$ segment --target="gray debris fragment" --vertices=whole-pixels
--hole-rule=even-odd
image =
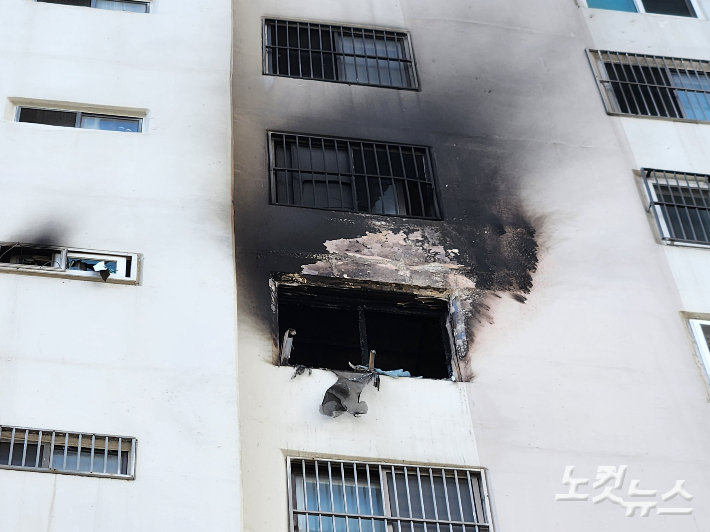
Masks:
[[[310,377],[311,373],[312,375],[312,368],[307,368],[306,366],[302,365],[297,365],[296,364],[294,373],[290,379],[294,379],[298,376],[303,374],[307,369]]]
[[[284,334],[282,345],[280,360],[280,365],[288,365],[290,357],[291,352],[293,348],[293,338],[296,334],[296,332],[293,328],[289,328]]]
[[[347,412],[356,417],[363,414],[367,413],[368,409],[367,405],[364,401],[360,401],[360,396],[364,388],[370,381],[375,380],[375,385],[379,388],[379,376],[374,372],[353,372],[333,371],[338,378],[335,384],[330,387],[325,394],[320,409],[321,414],[331,417],[337,417]]]

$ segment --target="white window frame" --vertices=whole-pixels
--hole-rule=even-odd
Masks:
[[[694,18],[702,20],[705,20],[705,17],[700,9],[698,4],[696,0],[685,0],[689,2],[695,14],[695,17],[678,17],[681,18]],[[647,13],[643,4],[643,0],[632,0],[639,14],[648,14],[658,16],[676,16],[674,15],[669,15],[654,13]],[[589,8],[587,0],[577,0],[582,7]],[[614,10],[610,10],[602,9],[605,11],[611,11],[624,12],[622,11]]]
[[[76,114],[75,123],[74,127],[68,126],[64,126],[70,129],[76,129],[96,131],[107,131],[93,128],[84,128],[81,126],[83,117],[102,118],[115,119],[129,121],[138,121],[137,130],[135,133],[139,134],[143,133],[143,118],[136,116],[109,114],[98,112],[89,112],[75,109],[44,107],[40,107],[29,105],[17,105],[15,112],[15,121],[19,123],[28,124],[41,125],[53,127],[64,127],[49,124],[26,122],[20,122],[20,116],[23,109],[30,109],[44,111],[57,111]],[[115,133],[117,131],[108,131]]]
[[[59,266],[42,266],[0,263],[0,272],[50,276],[99,282],[104,282],[99,273],[94,271],[69,270],[68,265],[68,258],[81,258],[93,260],[117,262],[116,274],[110,274],[105,282],[116,284],[130,284],[135,285],[139,283],[139,268],[141,255],[134,253],[123,253],[57,246],[40,245],[12,242],[0,242],[0,246],[14,246],[38,249],[56,250],[55,256],[60,259]],[[130,261],[130,275],[126,275],[129,263]]]
[[[147,9],[145,13],[138,13],[127,11],[117,11],[122,12],[138,14],[146,14],[151,13],[152,1],[147,1],[125,0],[108,0],[111,1],[115,1],[119,3],[125,3],[140,4],[145,5]],[[66,7],[85,7],[96,8],[97,0],[91,0],[91,6],[63,6]],[[40,0],[34,0],[35,2],[40,3],[54,3],[52,2],[43,2]],[[63,5],[61,4],[54,4],[57,5]]]
[[[688,319],[688,323],[696,346],[697,354],[703,370],[706,383],[710,383],[710,349],[701,328],[702,325],[710,326],[710,320],[694,319]]]

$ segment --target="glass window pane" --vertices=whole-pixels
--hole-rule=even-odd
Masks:
[[[100,9],[122,11],[126,11],[140,13],[148,13],[148,4],[143,3],[125,2],[110,0],[97,0],[96,4],[96,8]]]
[[[678,98],[687,118],[689,119],[706,121],[710,120],[710,94],[703,92],[677,90]],[[704,90],[710,90],[710,79],[702,73],[683,71],[671,71],[671,77],[674,86],[691,89]]]
[[[637,12],[637,10],[633,0],[587,0],[588,7],[593,8],[631,12]]]
[[[689,17],[695,17],[695,14],[688,0],[642,0],[645,10],[649,13],[669,15]]]
[[[75,127],[77,113],[75,112],[52,110],[29,108],[21,108],[19,119],[20,122],[34,123],[65,127]]]
[[[82,115],[80,127],[88,129],[95,129],[109,131],[134,132],[138,132],[139,120],[135,119],[126,119],[109,117]]]

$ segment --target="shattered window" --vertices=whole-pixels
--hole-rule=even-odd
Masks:
[[[417,85],[408,33],[401,32],[269,19],[265,21],[265,74],[355,84],[373,85],[383,87],[414,89]]]
[[[309,460],[289,458],[291,511],[294,532],[384,532],[393,531],[423,532],[440,530],[459,532],[469,531],[489,532],[490,526],[484,474],[483,470],[475,470],[320,460]]]
[[[133,284],[137,283],[137,254],[110,254],[72,248],[16,243],[0,243],[0,272],[8,272],[17,273],[23,270],[28,273],[39,274],[69,276],[76,278],[90,279]]]
[[[424,147],[277,133],[271,133],[271,153],[272,203],[321,209],[350,211],[383,215],[438,219],[440,215],[435,190],[433,170],[428,149]]]
[[[62,251],[57,249],[41,247],[32,247],[16,244],[0,245],[0,263],[24,266],[47,268],[60,268],[62,265],[61,259]]]
[[[430,298],[423,300],[411,294],[321,287],[280,285],[278,289],[278,313],[279,335],[283,346],[288,340],[291,344],[287,360],[290,365],[348,371],[354,366],[368,366],[373,355],[375,368],[384,372],[407,372],[410,376],[444,380],[451,376],[451,345],[446,322],[448,315],[448,301]]]

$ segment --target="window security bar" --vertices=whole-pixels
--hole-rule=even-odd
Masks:
[[[616,115],[639,116],[706,122],[710,121],[710,61],[697,60],[606,51],[590,50],[589,55],[608,114]]]
[[[661,237],[665,241],[696,244],[710,244],[710,193],[709,182],[710,176],[706,175],[651,169],[642,169],[646,191],[649,201],[648,210],[652,210],[656,219]]]
[[[84,7],[88,7],[108,10],[133,12],[138,13],[149,13],[150,2],[141,2],[129,0],[36,0],[39,2]]]
[[[462,469],[326,460],[312,460],[288,458],[288,467],[291,532],[492,532],[485,474],[482,469]]]
[[[271,199],[274,204],[375,214],[435,219],[440,219],[440,213],[436,197],[433,170],[428,149],[424,147],[279,133],[270,133],[271,155]]]
[[[405,89],[417,89],[417,82],[409,35],[405,32],[269,19],[264,20],[264,73],[271,75]]]
[[[0,425],[0,469],[25,470],[29,471],[123,479],[131,480],[135,478],[135,466],[136,438],[126,437],[13,427]]]

